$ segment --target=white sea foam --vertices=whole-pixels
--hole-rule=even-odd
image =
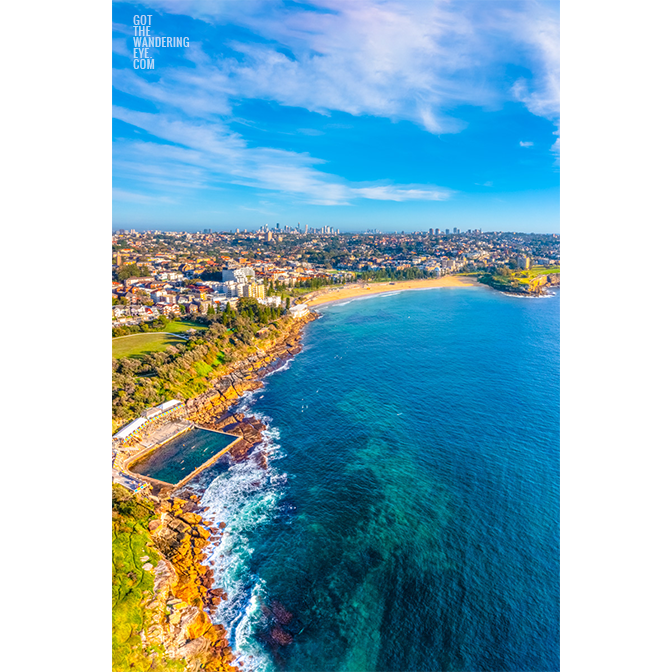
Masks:
[[[343,302],[335,302],[331,305],[332,307],[343,306],[350,304],[349,303],[369,300],[371,299],[387,297],[397,295],[406,290],[392,290],[388,292],[381,292],[352,298]]]
[[[394,296],[398,295],[404,292],[412,291],[416,292],[421,291],[427,291],[445,289],[462,289],[468,287],[452,286],[436,286],[432,287],[412,287],[387,291],[388,292],[377,292],[372,294],[356,297],[341,301],[334,301],[333,303],[325,304],[324,306],[318,305],[314,308],[318,314],[320,308],[326,309],[345,306],[356,301],[362,301],[379,298]]]
[[[272,663],[267,653],[256,639],[254,633],[262,615],[261,604],[265,601],[266,595],[265,585],[263,581],[257,580],[250,592],[249,599],[245,608],[239,615],[236,621],[232,625],[232,640],[236,642],[236,648],[233,652],[236,656],[235,663],[246,672],[270,672],[274,669]]]
[[[254,552],[252,537],[263,526],[270,522],[278,512],[278,505],[284,493],[287,477],[272,464],[284,456],[279,443],[280,434],[277,428],[269,428],[262,433],[263,441],[246,460],[234,464],[224,473],[215,478],[202,496],[202,504],[209,507],[207,517],[216,524],[224,522],[226,526],[218,545],[209,547],[210,554],[207,561],[213,569],[215,586],[224,589],[228,598],[221,602],[212,618],[226,628],[237,665],[246,672],[270,672],[273,668],[272,661],[254,633],[261,617],[261,605],[265,600],[265,586],[262,580],[252,574],[249,563]],[[252,415],[266,425],[272,418],[251,410],[256,396],[253,392],[244,394],[236,410],[247,415]],[[257,462],[254,455],[259,451],[265,452],[268,468],[264,469]]]
[[[539,299],[543,299],[550,298],[557,295],[553,292],[547,294],[535,295],[531,295],[515,293],[501,292],[504,296],[513,297],[511,298],[530,299],[534,300]]]
[[[282,365],[277,368],[272,370],[265,374],[265,377],[272,375],[278,372],[287,370],[293,360],[293,356],[292,358],[287,359]]]

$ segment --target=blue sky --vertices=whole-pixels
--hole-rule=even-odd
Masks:
[[[145,4],[113,3],[113,226],[143,229],[257,228],[264,224],[333,226],[345,231],[372,228],[389,231],[455,227],[559,233],[559,6],[557,2],[332,0],[279,1],[162,0]],[[189,36],[189,48],[149,48],[154,70],[133,69],[133,16],[152,14],[150,36]]]

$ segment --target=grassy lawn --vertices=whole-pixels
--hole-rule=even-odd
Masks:
[[[529,284],[531,280],[539,276],[560,272],[560,267],[558,266],[553,267],[533,266],[527,271],[515,271],[512,275],[522,284]]]
[[[185,320],[180,321],[170,321],[165,328],[164,331],[172,333],[180,333],[185,332],[192,328],[198,330],[207,330],[208,326],[193,322]]]
[[[129,670],[163,672],[183,670],[185,665],[179,661],[166,660],[164,651],[159,647],[143,647],[140,633],[145,629],[148,615],[145,606],[153,597],[154,573],[143,569],[143,558],[147,557],[154,568],[160,558],[151,545],[147,525],[150,519],[154,517],[151,507],[145,507],[129,492],[114,484],[113,491],[112,590],[112,672],[125,672]],[[151,652],[156,654],[157,661],[152,661]]]
[[[152,352],[164,351],[168,345],[176,345],[182,343],[186,343],[184,339],[171,334],[155,333],[146,333],[144,334],[135,334],[130,336],[114,338],[112,342],[112,350],[113,358],[139,357]]]

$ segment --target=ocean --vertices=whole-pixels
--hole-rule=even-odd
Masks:
[[[237,409],[260,418],[268,427],[261,449],[268,455],[268,468],[252,458],[234,465],[227,457],[195,478],[187,487],[201,494],[209,518],[227,524],[220,545],[210,549],[216,584],[225,589],[228,599],[220,605],[214,619],[226,626],[239,666],[249,671],[559,671],[559,290],[544,299],[508,296],[480,286],[399,292],[318,307],[323,316],[306,327],[303,352],[265,380],[264,388],[245,395]]]

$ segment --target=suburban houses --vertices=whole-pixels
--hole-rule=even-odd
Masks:
[[[161,316],[199,315],[225,310],[228,303],[234,308],[239,298],[253,298],[263,304],[278,306],[297,293],[298,288],[316,288],[324,285],[377,277],[380,273],[406,277],[429,277],[457,273],[491,272],[502,266],[524,269],[534,265],[551,266],[560,264],[559,236],[555,234],[526,234],[511,232],[484,232],[479,229],[432,229],[428,231],[341,233],[331,227],[311,228],[307,226],[277,226],[264,225],[255,231],[191,232],[116,230],[112,239],[113,251],[112,314],[113,326],[146,322]]]

